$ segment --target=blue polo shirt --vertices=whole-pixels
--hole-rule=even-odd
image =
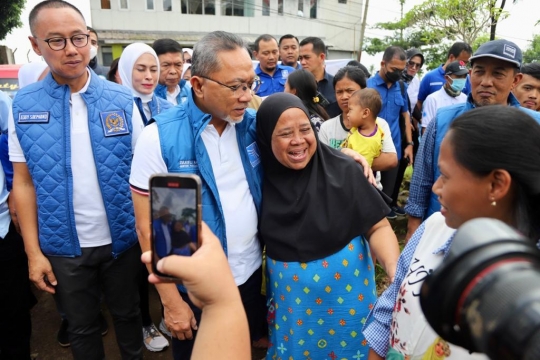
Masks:
[[[445,71],[442,64],[438,68],[431,71],[424,75],[421,81],[418,96],[418,100],[424,102],[429,95],[437,91],[446,83],[445,75]],[[465,86],[461,92],[467,95],[471,92],[470,91],[471,87],[469,77],[468,75]]]
[[[284,91],[284,88],[288,75],[296,70],[291,67],[279,64],[277,64],[273,76],[271,76],[266,73],[262,71],[259,64],[256,68],[255,72],[261,81],[261,85],[257,93],[258,96],[263,97],[271,95],[271,94]]]
[[[386,120],[390,128],[392,135],[392,139],[394,143],[398,157],[398,160],[401,159],[401,133],[399,123],[400,114],[404,112],[408,112],[408,103],[401,93],[399,82],[394,83],[389,89],[386,83],[379,74],[379,71],[375,75],[367,80],[367,87],[377,90],[381,97],[382,103],[382,108],[378,115],[380,117]],[[407,84],[404,84],[404,93],[407,97]]]

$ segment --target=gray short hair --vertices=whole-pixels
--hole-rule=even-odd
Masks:
[[[221,65],[218,58],[218,53],[225,51],[231,51],[245,47],[245,43],[242,38],[234,34],[222,31],[215,31],[206,35],[199,41],[195,44],[193,50],[191,70],[192,76],[208,76],[214,72],[219,71]]]

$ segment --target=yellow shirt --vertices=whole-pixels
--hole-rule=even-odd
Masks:
[[[374,134],[370,136],[366,136],[362,134],[358,131],[356,127],[351,128],[348,135],[346,140],[341,144],[341,147],[351,149],[355,151],[361,155],[365,157],[371,167],[374,159],[380,155],[382,150],[382,142],[384,134],[377,120],[376,122],[377,129]]]

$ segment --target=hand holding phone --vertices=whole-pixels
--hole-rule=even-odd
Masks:
[[[199,237],[201,222],[201,182],[199,176],[192,174],[155,174],[150,179],[151,224],[152,234],[151,238],[152,258],[152,271],[158,276],[179,281],[171,275],[160,273],[155,264],[162,258],[172,255],[190,256],[199,248]]]

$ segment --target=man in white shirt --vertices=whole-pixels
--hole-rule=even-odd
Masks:
[[[154,173],[190,173],[200,176],[202,183],[202,218],[220,240],[242,298],[250,327],[251,340],[256,341],[264,336],[266,313],[265,298],[261,295],[262,265],[261,247],[257,232],[258,217],[261,201],[261,164],[255,136],[255,112],[246,108],[252,97],[251,89],[255,80],[255,73],[249,56],[240,37],[219,30],[208,34],[194,45],[191,83],[192,89],[185,103],[155,117],[155,122],[145,128],[136,147],[130,179],[140,243],[143,251],[150,250],[150,212],[148,180]],[[190,301],[184,288],[177,289],[174,284],[156,284],[164,309],[165,322],[172,334],[173,354],[174,359],[190,359],[201,311]]]
[[[105,357],[99,325],[100,302],[102,291],[114,320],[118,345],[123,359],[142,359],[142,335],[136,275],[140,268],[138,247],[128,181],[132,151],[143,124],[130,92],[121,86],[101,79],[87,67],[90,60],[90,48],[89,37],[84,18],[77,8],[65,1],[53,0],[38,3],[30,13],[29,21],[32,34],[29,38],[35,52],[44,58],[51,71],[44,80],[30,85],[19,91],[13,103],[13,114],[9,118],[9,155],[14,167],[13,195],[28,258],[30,278],[39,289],[54,294],[61,303],[69,324],[68,331],[74,359],[101,359]]]
[[[466,102],[467,96],[461,92],[465,85],[467,76],[469,71],[466,65],[463,61],[454,61],[446,66],[445,75],[446,81],[442,88],[428,96],[423,104],[422,119],[422,133],[423,133],[436,114],[438,110],[443,107]]]

